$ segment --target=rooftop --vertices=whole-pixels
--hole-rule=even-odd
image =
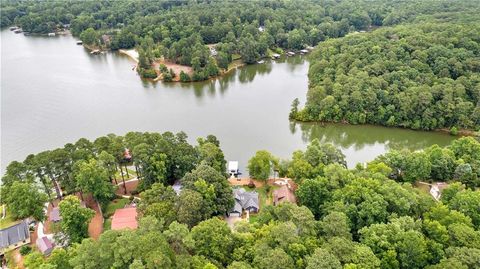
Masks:
[[[10,246],[18,243],[28,239],[30,238],[30,235],[28,225],[26,221],[23,221],[19,223],[4,229],[0,230],[0,248],[6,248]]]

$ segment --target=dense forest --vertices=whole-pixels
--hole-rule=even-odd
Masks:
[[[322,43],[312,54],[309,75],[310,84],[305,108],[298,110],[298,101],[294,101],[291,117],[303,121],[347,122],[354,124],[362,124],[366,123],[429,130],[448,128],[455,134],[459,129],[477,130],[480,126],[480,23],[477,6],[474,14],[467,12],[437,15],[420,19],[413,23],[380,29],[369,33],[352,34],[342,39],[332,39]]]
[[[73,35],[80,37],[86,45],[107,47],[112,49],[131,48],[136,47],[140,55],[139,72],[144,77],[155,78],[160,71],[165,80],[170,80],[173,76],[178,75],[182,81],[203,80],[216,75],[228,68],[230,63],[235,59],[241,58],[244,63],[254,63],[260,58],[275,52],[281,53],[283,49],[296,50],[315,45],[327,39],[345,36],[348,32],[386,25],[392,25],[408,21],[418,15],[469,9],[475,1],[467,1],[461,4],[456,1],[444,1],[428,0],[419,2],[411,0],[401,2],[392,0],[356,1],[310,0],[292,1],[118,1],[2,1],[1,25],[6,26],[14,24],[22,27],[24,31],[31,33],[49,33],[65,27],[70,28]],[[185,73],[175,74],[162,65],[166,61],[191,66],[194,71],[190,74]],[[154,62],[162,63],[157,67]]]
[[[26,255],[24,263],[29,268],[56,269],[79,268],[190,268],[194,269],[283,268],[423,268],[436,269],[459,268],[471,269],[480,267],[480,190],[480,140],[471,137],[461,138],[443,148],[435,145],[420,151],[391,151],[367,164],[347,169],[343,153],[332,145],[313,140],[304,151],[293,152],[291,160],[279,160],[267,151],[258,151],[249,163],[251,177],[265,180],[274,170],[293,179],[298,187],[295,193],[299,204],[265,205],[257,216],[249,222],[238,222],[232,230],[222,218],[233,203],[232,190],[225,174],[226,164],[219,142],[214,136],[197,139],[197,145],[188,144],[185,133],[144,133],[132,132],[122,136],[108,135],[96,139],[92,142],[83,138],[62,148],[28,156],[24,162],[11,162],[2,178],[1,192],[8,209],[18,218],[33,217],[38,220],[44,220],[43,205],[56,197],[49,191],[60,185],[64,196],[59,206],[62,216],[71,220],[60,226],[68,239],[63,248],[57,248],[46,259],[37,250]],[[78,192],[91,195],[103,205],[114,197],[113,173],[134,165],[140,178],[139,228],[135,230],[107,230],[96,240],[87,237],[85,224],[94,214],[87,208],[81,208],[79,198],[67,195]],[[414,184],[419,181],[433,182],[442,181],[449,184],[438,201]],[[182,179],[184,190],[177,196],[171,186],[176,179]],[[125,160],[125,148],[131,149],[131,159]]]

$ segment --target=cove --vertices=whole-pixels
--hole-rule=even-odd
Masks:
[[[435,144],[446,145],[454,138],[446,134],[435,132],[424,132],[364,125],[293,123],[287,119],[292,99],[297,98],[304,104],[308,83],[308,60],[303,55],[242,67],[220,78],[209,81],[185,84],[142,81],[132,69],[134,63],[127,57],[116,52],[93,55],[81,46],[76,45],[76,39],[71,36],[44,37],[15,34],[6,29],[1,31],[1,164],[2,172],[11,160],[22,160],[29,154],[59,147],[83,137],[93,140],[97,137],[111,133],[122,135],[129,131],[172,132],[185,131],[192,143],[197,137],[213,134],[219,139],[227,160],[239,160],[241,171],[245,174],[248,160],[257,150],[266,149],[281,158],[290,158],[293,151],[304,148],[314,138],[339,146],[346,156],[349,167],[353,167],[356,163],[368,161],[390,149],[404,147],[419,149]]]

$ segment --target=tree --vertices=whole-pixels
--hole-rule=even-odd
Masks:
[[[98,35],[96,31],[92,28],[87,28],[87,29],[83,31],[80,35],[80,39],[86,44],[89,45],[96,45],[98,42]]]
[[[192,227],[209,216],[206,211],[207,211],[206,204],[203,199],[202,195],[197,192],[192,190],[186,189],[181,192],[177,199],[176,206],[177,220],[181,223],[187,224],[190,227]]]
[[[231,253],[234,247],[234,243],[230,228],[229,228],[225,222],[217,218],[214,218],[207,220],[200,223],[192,229],[191,234],[194,244],[195,254],[202,255],[220,264],[227,265],[230,261]]]
[[[111,199],[114,194],[114,190],[109,178],[109,173],[107,169],[101,165],[98,161],[94,159],[90,159],[89,161],[81,161],[76,163],[75,176],[76,181],[79,188],[82,192],[91,193],[96,200],[100,202],[105,202]]]
[[[138,209],[140,213],[144,216],[153,216],[159,220],[163,219],[166,225],[170,225],[176,218],[175,204],[176,194],[170,185],[167,187],[160,183],[154,183],[150,189],[146,190],[140,194],[141,201],[138,205]]]
[[[25,182],[20,182],[16,181],[10,186],[1,186],[1,194],[3,202],[6,204],[10,214],[12,214],[14,219],[23,219],[28,217],[32,217],[39,221],[43,221],[45,217],[44,209],[44,205],[48,200],[45,194],[40,192],[34,184]]]
[[[185,189],[193,190],[201,195],[203,201],[209,207],[202,210],[202,212],[206,212],[208,218],[212,215],[222,215],[232,208],[234,203],[232,195],[232,190],[224,172],[220,172],[214,168],[208,165],[204,162],[203,162],[189,173],[184,176],[182,180],[184,190]],[[217,158],[219,168],[220,170],[223,163],[223,158],[220,162]],[[223,154],[218,155],[222,156]]]
[[[82,207],[78,198],[74,196],[68,196],[59,203],[60,215],[62,219],[61,224],[61,228],[64,233],[67,234],[71,242],[78,243],[84,238],[88,237],[88,224],[95,214],[95,212],[91,209]]]
[[[342,267],[340,262],[336,257],[336,256],[323,249],[319,248],[315,250],[315,251],[311,256],[307,257],[307,269],[341,269]]]
[[[353,238],[350,232],[350,228],[348,222],[349,222],[348,218],[344,213],[338,212],[331,212],[322,219],[321,225],[322,233],[327,237],[343,237],[349,239]]]
[[[276,248],[274,249],[269,249],[265,252],[259,255],[256,255],[253,262],[257,268],[262,269],[291,269],[295,268],[294,263],[291,257],[286,254],[285,251],[280,248]]]
[[[250,176],[255,179],[266,180],[268,179],[272,171],[275,167],[278,162],[273,156],[272,154],[265,150],[261,150],[256,152],[254,156],[249,160],[248,164],[248,168]]]

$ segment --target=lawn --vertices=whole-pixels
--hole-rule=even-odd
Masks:
[[[104,211],[104,217],[105,219],[109,219],[114,213],[117,209],[124,208],[126,204],[127,204],[131,201],[129,199],[125,198],[118,198],[116,199],[115,199],[108,204]]]
[[[125,174],[125,170],[126,169],[122,168],[124,172],[125,180],[131,179],[137,176],[135,171],[130,169],[127,169],[129,174],[129,176],[128,178],[126,172]],[[122,177],[119,170],[117,170],[114,176],[117,180],[117,181],[122,179]]]
[[[107,219],[106,218],[103,224],[103,230],[104,232],[109,230],[111,229],[112,219],[110,218]]]
[[[15,220],[13,219],[11,213],[10,215],[7,209],[6,213],[6,217],[2,219],[0,219],[0,224],[0,229],[3,229],[13,225],[20,222],[20,220]],[[3,214],[3,209],[4,208],[0,207],[0,218]]]

